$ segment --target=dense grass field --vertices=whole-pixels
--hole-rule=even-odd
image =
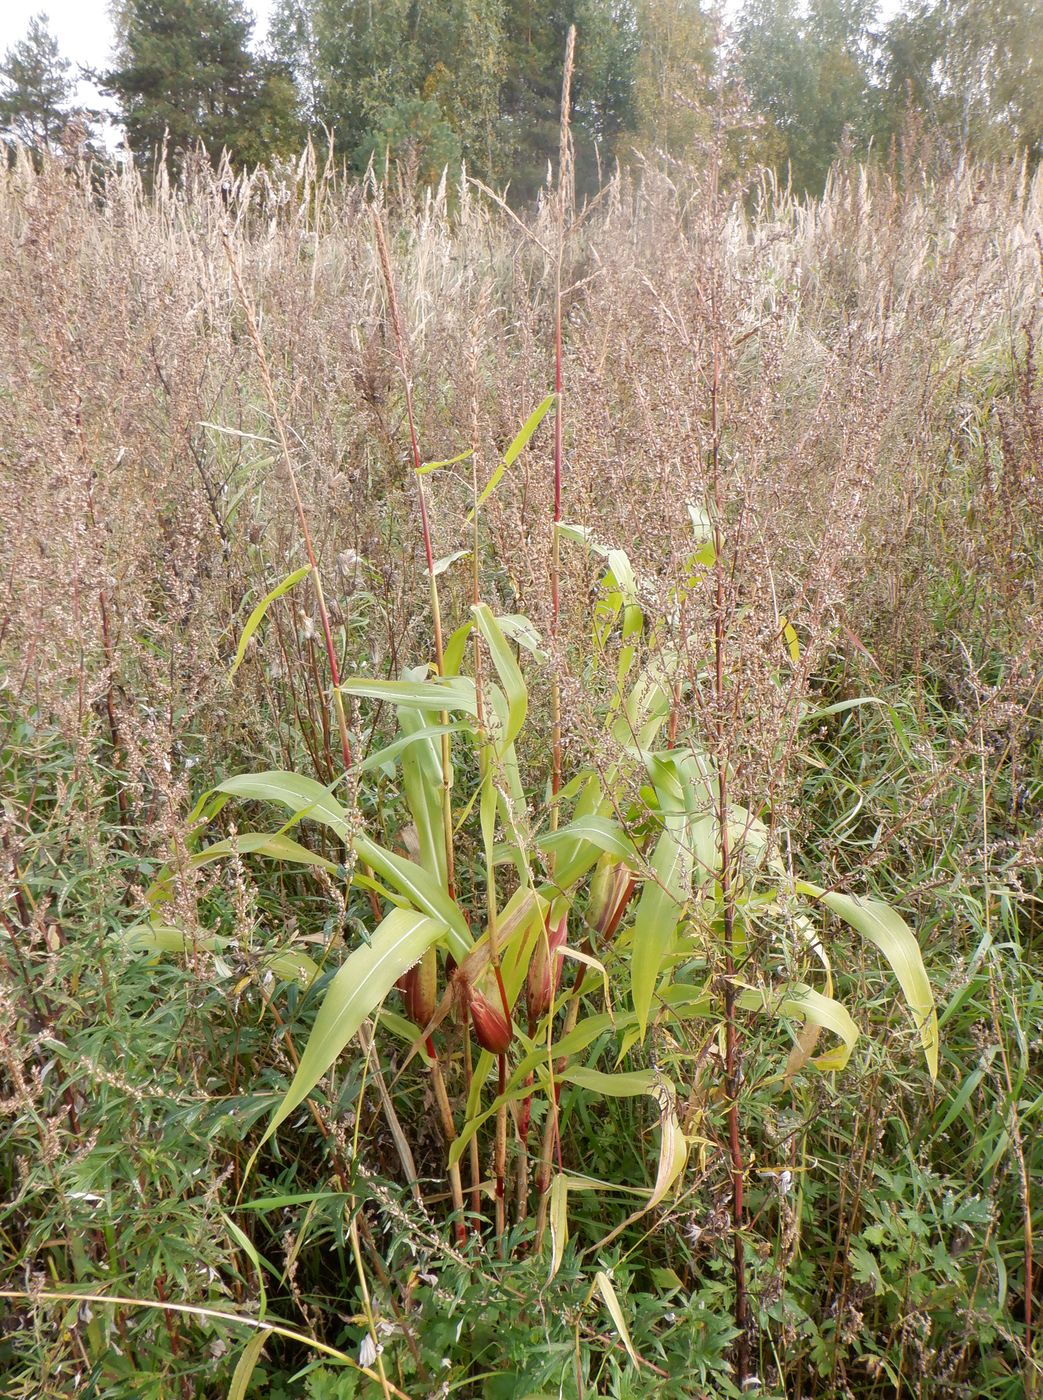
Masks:
[[[175,187],[53,163],[0,173],[0,1182],[0,1395],[43,1397],[488,1397],[1023,1397],[1041,1388],[1043,685],[1043,182],[1017,171],[836,168],[821,202],[796,202],[768,180],[733,189],[711,150],[700,170],[648,165],[577,211],[565,180],[524,216],[472,185],[425,194],[350,186],[310,151],[296,168],[226,184],[201,167]]]

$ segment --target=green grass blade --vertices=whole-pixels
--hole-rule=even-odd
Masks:
[[[526,446],[545,416],[556,401],[556,394],[551,392],[531,414],[507,450],[478,499],[477,506],[483,505],[495,491],[507,469],[511,466]],[[468,520],[473,519],[474,510],[469,513]]]
[[[233,664],[229,672],[229,678],[235,674],[244,658],[248,644],[264,617],[269,607],[273,602],[292,588],[312,571],[310,564],[293,572],[285,578],[261,600],[251,613],[242,632]]]

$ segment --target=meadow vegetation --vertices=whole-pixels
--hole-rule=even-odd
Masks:
[[[312,149],[279,177],[188,166],[179,182],[20,156],[0,173],[0,687],[2,906],[0,914],[0,1387],[6,1397],[488,1397],[1019,1397],[1039,1392],[1039,1253],[1043,628],[1043,180],[1014,167],[835,164],[821,200],[796,200],[769,177],[740,187],[715,136],[697,168],[647,161],[577,206],[567,160],[530,214],[469,183],[419,191],[347,182]]]

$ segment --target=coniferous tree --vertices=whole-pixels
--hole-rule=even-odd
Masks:
[[[105,76],[105,88],[118,99],[131,148],[147,163],[164,142],[172,160],[198,142],[216,159],[225,150],[235,163],[249,164],[283,154],[299,145],[302,133],[296,109],[297,99],[291,73],[280,63],[254,55],[249,47],[253,22],[240,0],[127,0],[120,16],[120,64]]]
[[[26,37],[8,50],[0,66],[0,131],[7,140],[40,149],[52,148],[57,144],[70,117],[74,83],[70,76],[71,63],[61,56],[57,41],[49,30],[47,16],[40,14],[30,20]]]

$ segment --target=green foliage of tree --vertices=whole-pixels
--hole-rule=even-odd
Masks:
[[[805,14],[800,12],[787,0],[747,0],[740,14],[738,27],[739,71],[748,96],[766,123],[758,153],[764,162],[789,173],[797,192],[819,192],[831,163],[843,141],[864,154],[871,131],[874,108],[874,44],[875,0],[814,0]]]
[[[129,0],[118,19],[121,31],[120,63],[104,77],[105,88],[118,99],[131,148],[147,161],[165,143],[173,159],[199,141],[215,159],[225,150],[235,163],[247,164],[284,154],[298,145],[303,132],[296,113],[297,96],[289,70],[282,63],[253,55],[249,46],[253,23],[241,0]]]
[[[662,149],[681,156],[703,130],[711,77],[717,65],[718,28],[698,0],[639,0],[637,7],[637,51],[634,100],[637,144],[645,149]]]
[[[885,119],[891,132],[908,112],[919,112],[933,132],[957,147],[993,157],[1024,150],[1036,161],[1043,155],[1043,4],[1038,0],[923,0],[897,15],[886,30],[883,46]]]
[[[386,165],[394,164],[412,181],[427,185],[437,184],[445,170],[460,169],[461,151],[459,138],[444,117],[438,104],[431,99],[408,98],[378,113],[374,128],[358,148],[355,158],[357,166],[364,169],[372,162],[378,176]]]
[[[238,164],[263,160],[296,149],[305,132],[332,139],[337,156],[361,172],[372,158],[404,165],[424,184],[461,165],[525,203],[533,199],[558,163],[563,62],[569,27],[577,28],[571,114],[579,196],[592,192],[617,158],[629,159],[633,149],[700,161],[714,103],[740,86],[754,121],[731,153],[735,167],[770,164],[802,192],[820,192],[831,164],[842,148],[862,158],[887,149],[912,112],[950,148],[1001,157],[1025,150],[1035,160],[1043,153],[1043,0],[918,0],[882,25],[875,0],[743,0],[729,35],[707,0],[386,0],[276,0],[266,58],[251,50],[252,21],[243,0],[119,0],[120,57],[106,84],[119,100],[131,143],[144,159],[165,139],[171,152],[201,141],[214,157],[226,148]],[[40,37],[7,77],[8,91],[39,91],[37,106],[19,99],[47,128],[66,70]]]
[[[71,63],[61,55],[57,41],[49,29],[47,16],[41,13],[30,20],[26,37],[11,47],[0,64],[0,132],[7,140],[36,148],[48,148],[56,145],[70,117],[74,84],[70,76]]]

